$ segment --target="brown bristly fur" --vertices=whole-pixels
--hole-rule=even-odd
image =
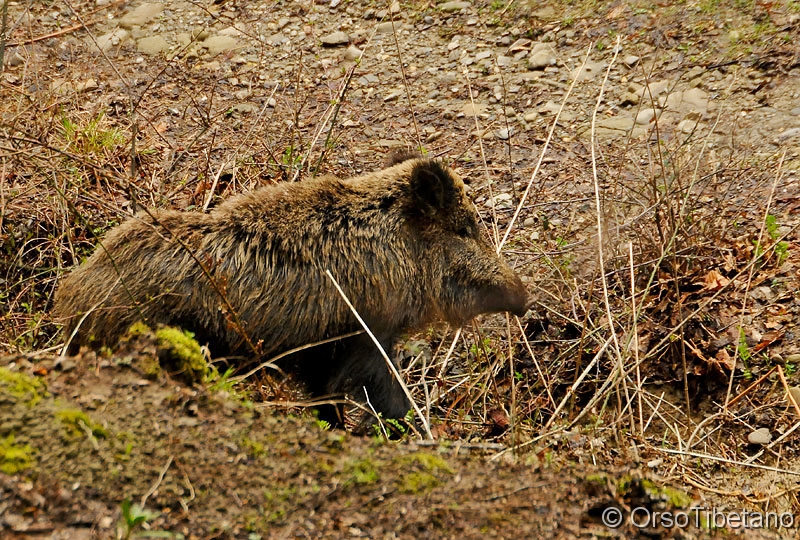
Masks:
[[[253,354],[253,343],[262,356],[272,356],[298,346],[361,329],[325,273],[328,268],[387,351],[402,333],[441,319],[459,325],[481,313],[508,311],[523,315],[528,307],[528,295],[518,276],[497,255],[479,231],[474,207],[465,195],[463,182],[454,171],[436,160],[413,158],[380,171],[345,180],[329,177],[272,186],[234,197],[206,214],[161,210],[138,214],[107,234],[99,250],[65,279],[56,295],[56,314],[65,320],[65,335],[70,335],[83,315],[89,312],[77,332],[75,344],[114,344],[136,320],[180,326],[196,333],[200,342],[208,342],[213,353]],[[308,383],[312,394],[347,393],[363,401],[365,386],[372,406],[387,417],[402,417],[410,406],[371,341],[363,335],[307,350],[295,357],[287,366]]]

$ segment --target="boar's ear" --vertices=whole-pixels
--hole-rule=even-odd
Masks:
[[[453,206],[458,200],[459,191],[452,175],[444,165],[437,161],[431,160],[424,160],[416,163],[411,172],[410,184],[416,208],[430,218],[443,209]]]

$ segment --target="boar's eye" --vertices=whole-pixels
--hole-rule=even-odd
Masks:
[[[469,225],[466,224],[462,225],[457,229],[456,228],[456,233],[459,237],[463,238],[467,238],[472,236],[472,229]]]

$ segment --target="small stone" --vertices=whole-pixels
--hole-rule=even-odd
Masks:
[[[623,63],[629,67],[631,67],[638,63],[640,59],[638,56],[632,55],[628,55],[623,58]]]
[[[137,40],[137,47],[138,51],[144,54],[153,55],[159,54],[169,49],[169,43],[161,36],[150,36]]]
[[[362,51],[353,45],[350,45],[347,49],[344,54],[344,59],[348,61],[354,61],[361,57],[363,53]]]
[[[234,38],[230,36],[216,35],[218,36],[211,36],[202,42],[202,46],[206,48],[209,55],[213,56],[222,52],[226,52],[233,49],[238,45],[238,41]]]
[[[140,5],[131,12],[124,15],[119,22],[119,26],[123,28],[130,29],[135,26],[141,26],[162,12],[165,8],[164,4],[150,3],[145,3]]]
[[[646,125],[650,123],[654,119],[656,115],[656,111],[650,107],[646,109],[642,109],[637,115],[635,120],[636,124],[642,125]]]
[[[768,428],[760,428],[748,434],[748,443],[756,445],[766,445],[770,443],[772,439],[772,434]]]
[[[393,33],[395,30],[399,30],[402,26],[402,23],[399,21],[390,21],[381,23],[376,26],[376,33],[381,34]]]
[[[15,67],[24,64],[25,58],[18,53],[14,51],[6,60],[6,65],[9,67]]]
[[[450,1],[442,3],[437,8],[442,11],[449,12],[461,11],[462,10],[470,7],[470,3],[465,1]]]
[[[249,103],[240,103],[233,106],[232,109],[233,111],[244,114],[247,114],[258,111],[258,107],[256,105]]]
[[[689,119],[684,119],[678,123],[677,128],[680,132],[688,134],[698,129],[699,125],[697,121]]]
[[[800,353],[794,353],[786,356],[785,361],[785,362],[790,363],[800,363]]]
[[[800,387],[796,386],[789,388],[789,393],[794,399],[798,406],[800,406]],[[790,400],[789,404],[791,409],[796,411],[796,410]]]
[[[526,227],[532,227],[534,226],[536,222],[535,218],[531,217],[527,217],[523,222],[523,226]]]
[[[326,35],[321,38],[322,45],[326,47],[334,47],[339,46],[346,45],[350,43],[350,38],[344,31],[338,31],[331,34]]]
[[[514,133],[513,129],[501,128],[503,129],[496,130],[494,133],[497,138],[503,140],[508,140],[513,133]]]
[[[121,28],[117,28],[106,34],[99,36],[96,40],[96,46],[100,48],[103,52],[108,52],[111,48],[120,44],[131,35],[128,31]]]
[[[501,55],[497,57],[497,65],[500,67],[508,67],[512,65],[513,59],[514,58],[507,56]]]
[[[781,142],[794,137],[800,136],[800,127],[793,127],[795,128],[790,128],[782,132],[777,136],[777,140]]]
[[[400,13],[401,9],[400,2],[398,1],[393,1],[389,9],[390,13],[395,14],[396,14]]]
[[[474,103],[468,102],[463,105],[462,112],[466,117],[473,117],[485,113],[488,109],[488,105],[479,103]]]
[[[548,51],[539,51],[532,54],[528,59],[528,69],[539,70],[556,64],[556,58]]]

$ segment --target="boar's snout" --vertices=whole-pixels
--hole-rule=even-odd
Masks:
[[[519,277],[514,274],[512,283],[507,292],[507,306],[503,311],[508,311],[515,315],[521,317],[525,315],[531,307],[533,303],[533,298],[528,294],[527,290]]]

